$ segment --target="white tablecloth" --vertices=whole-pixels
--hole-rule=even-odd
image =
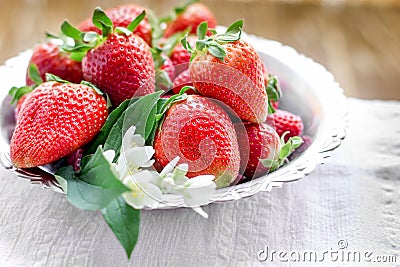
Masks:
[[[204,208],[210,219],[204,219],[190,209],[142,212],[140,238],[129,262],[122,248],[98,212],[81,211],[70,205],[63,195],[30,183],[3,170],[0,171],[0,266],[271,266],[270,257],[265,263],[258,259],[257,252],[266,248],[270,250],[293,252],[315,251],[321,254],[325,251],[341,251],[338,246],[347,245],[346,251],[370,251],[375,256],[395,255],[400,265],[400,102],[351,100],[351,121],[347,137],[342,145],[324,165],[320,166],[310,175],[296,182],[284,184],[283,189],[275,189],[271,192],[260,193],[250,198],[222,204],[212,204]],[[339,261],[333,262],[326,257],[324,261],[316,266],[329,265],[345,266],[349,263]],[[275,256],[274,265],[283,265]],[[310,266],[303,262],[294,266]],[[373,263],[364,263],[360,266],[371,266]],[[392,263],[383,266],[396,265]]]

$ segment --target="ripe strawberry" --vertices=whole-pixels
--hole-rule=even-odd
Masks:
[[[186,100],[173,104],[166,114],[161,127],[156,134],[154,144],[156,161],[163,167],[176,157],[180,157],[180,163],[187,163],[189,167],[188,177],[210,174],[216,176],[215,181],[218,188],[229,186],[232,181],[237,177],[239,169],[240,159],[236,134],[233,125],[226,112],[212,100],[200,96],[190,95]]]
[[[155,70],[152,55],[150,48],[143,39],[132,33],[146,15],[144,11],[131,22],[127,28],[115,28],[112,22],[100,8],[96,8],[93,15],[96,26],[102,29],[102,36],[91,33],[82,33],[67,22],[62,25],[62,30],[65,35],[75,39],[76,46],[67,48],[75,53],[82,54],[82,50],[86,49],[87,53],[83,56],[82,63],[82,67],[84,79],[92,83],[96,86],[100,88],[109,95],[114,106],[118,105],[125,100],[137,96],[141,96],[155,91]]]
[[[129,4],[118,6],[104,11],[113,23],[115,27],[127,27],[131,22],[135,18],[145,10],[145,8],[138,5]],[[135,34],[143,39],[147,44],[151,46],[152,38],[152,29],[147,17],[141,21],[141,22],[135,30],[134,33]],[[79,24],[78,27],[81,31],[86,32],[93,31],[101,34],[101,30],[93,24],[92,19],[87,19]]]
[[[241,155],[241,170],[248,179],[262,175],[269,171],[270,167],[266,167],[259,161],[262,159],[274,160],[278,159],[279,153],[281,146],[281,141],[275,130],[267,124],[256,124],[247,122],[243,124],[235,124],[235,128],[237,132],[238,136],[239,147]]]
[[[193,86],[192,80],[191,79],[189,70],[185,70],[187,71],[184,71],[175,78],[173,82],[174,85],[172,90],[174,94],[178,94],[183,87],[186,86]],[[196,92],[194,90],[190,89],[186,91],[186,94],[196,94]]]
[[[162,70],[166,71],[168,75],[172,82],[174,80],[175,74],[175,68],[173,63],[171,59],[167,56],[163,54],[161,54],[161,56],[163,60],[163,62],[160,68],[160,70]]]
[[[165,37],[169,37],[178,32],[182,32],[190,28],[190,33],[195,34],[198,26],[201,22],[207,21],[210,28],[215,28],[217,24],[214,14],[203,4],[199,3],[191,3],[185,6],[176,8],[172,17],[176,17],[168,23],[164,35]]]
[[[282,136],[285,132],[289,131],[288,132],[285,136],[285,141],[286,141],[291,137],[296,136],[300,136],[302,133],[304,127],[302,119],[298,116],[287,111],[281,110],[276,110],[276,112],[270,115],[270,116],[266,122],[275,128],[279,136]]]
[[[30,93],[29,97],[25,101],[19,113],[19,117],[10,144],[10,154],[13,164],[19,168],[29,168],[50,163],[68,155],[89,142],[98,133],[105,122],[108,112],[105,99],[92,88],[86,85],[78,84],[63,83],[51,81],[43,83]]]
[[[194,86],[200,94],[209,97],[214,98],[225,103],[236,112],[237,116],[243,120],[258,123],[264,122],[267,116],[268,108],[268,97],[265,88],[265,83],[262,71],[262,62],[256,50],[248,43],[240,39],[243,21],[237,21],[230,26],[224,34],[219,34],[206,38],[207,24],[203,23],[198,27],[199,39],[196,43],[196,48],[194,51],[183,39],[183,43],[193,54],[193,58],[189,67]]]
[[[62,79],[69,81],[73,83],[80,83],[83,79],[81,63],[73,60],[69,57],[68,53],[63,52],[58,45],[50,42],[46,42],[38,45],[34,48],[32,56],[29,62],[29,65],[33,63],[37,66],[40,75],[43,81],[45,81],[45,74],[48,73],[54,74]],[[32,85],[36,83],[29,78],[29,71],[27,71],[26,78],[26,85]]]
[[[191,55],[183,46],[180,42],[173,48],[173,49],[170,56],[172,62],[175,67],[175,76],[177,76],[182,72],[188,69],[191,56]],[[188,36],[187,40],[192,47],[194,47],[197,40],[197,37],[193,36]]]

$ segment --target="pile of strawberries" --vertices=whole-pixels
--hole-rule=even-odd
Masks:
[[[76,158],[77,150],[81,154],[99,133],[112,111],[125,100],[146,95],[162,89],[166,92],[164,98],[168,98],[176,94],[184,94],[184,98],[171,104],[156,129],[151,145],[155,148],[155,167],[160,170],[176,157],[180,156],[180,163],[189,163],[188,178],[204,174],[213,174],[218,187],[224,187],[259,176],[277,168],[286,162],[287,156],[300,146],[303,123],[299,116],[279,109],[279,98],[281,94],[277,78],[268,73],[256,50],[248,43],[241,39],[243,20],[236,21],[222,33],[217,33],[214,29],[217,25],[215,17],[207,7],[197,2],[191,2],[174,10],[168,18],[158,19],[150,10],[132,3],[106,10],[96,8],[91,19],[85,20],[76,27],[66,21],[61,25],[62,36],[47,35],[47,41],[34,47],[26,78],[27,87],[13,88],[10,92],[17,102],[15,130],[11,140],[10,151],[12,162],[18,168],[30,168],[55,162],[63,158]]]

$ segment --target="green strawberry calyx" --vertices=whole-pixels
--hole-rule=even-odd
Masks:
[[[280,151],[275,155],[275,159],[260,159],[261,164],[265,167],[269,168],[271,172],[274,171],[283,165],[288,162],[287,157],[292,153],[303,143],[303,139],[301,137],[297,136],[290,137],[286,143],[285,142],[285,136],[290,132],[286,131],[281,137],[280,141],[282,145]]]
[[[96,33],[91,31],[87,32],[83,32],[78,29],[72,25],[66,20],[61,26],[61,32],[66,36],[70,38],[70,40],[65,41],[63,45],[62,44],[62,49],[70,54],[71,59],[80,62],[87,52],[92,49],[104,43],[108,36],[112,34],[123,34],[127,36],[131,35],[140,23],[146,16],[146,11],[144,11],[135,18],[132,21],[127,27],[115,27],[111,19],[107,15],[104,10],[98,7],[93,11],[92,21],[95,26],[101,30],[101,34]]]
[[[224,62],[224,59],[227,55],[223,45],[227,43],[231,43],[240,40],[242,32],[243,24],[243,20],[238,20],[230,25],[224,33],[218,34],[214,29],[208,29],[208,22],[205,21],[200,24],[197,29],[197,35],[198,39],[196,42],[195,48],[192,48],[187,39],[187,35],[183,38],[181,42],[185,49],[192,55],[191,60],[196,56],[204,54],[208,52],[222,62]],[[207,36],[208,30],[214,35]]]
[[[275,113],[275,109],[272,104],[272,101],[279,101],[279,100],[282,96],[282,92],[280,87],[279,82],[277,77],[271,74],[268,74],[268,83],[265,89],[266,89],[266,94],[267,92],[269,102],[268,103],[268,113],[271,114]]]
[[[160,19],[160,22],[168,23],[174,20],[180,15],[184,12],[185,12],[188,7],[193,4],[199,2],[199,0],[188,0],[183,4],[179,6],[177,6],[171,11],[169,15]]]
[[[20,87],[13,87],[9,90],[9,94],[12,98],[10,104],[14,104],[18,102],[21,97],[31,92],[38,86],[43,83],[39,70],[36,64],[32,63],[30,63],[28,69],[28,77],[35,83],[32,85],[28,85]]]

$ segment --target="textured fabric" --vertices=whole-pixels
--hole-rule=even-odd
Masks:
[[[368,250],[381,255],[397,255],[397,264],[400,264],[400,102],[367,101],[351,99],[351,120],[347,137],[342,145],[325,164],[320,166],[310,175],[298,181],[285,184],[282,189],[275,189],[269,193],[261,193],[249,198],[222,204],[211,204],[203,209],[209,214],[209,219],[204,219],[189,209],[142,212],[140,237],[131,260],[127,260],[123,250],[99,213],[81,211],[70,205],[63,195],[42,188],[3,170],[0,171],[0,266],[271,266],[271,262],[262,262],[257,259],[257,252],[266,247],[276,250],[310,250],[321,251],[337,248],[339,239],[347,242],[349,249],[360,251]],[[294,266],[310,266],[301,263]],[[333,265],[346,266],[341,262]],[[373,266],[369,263],[362,266]]]

